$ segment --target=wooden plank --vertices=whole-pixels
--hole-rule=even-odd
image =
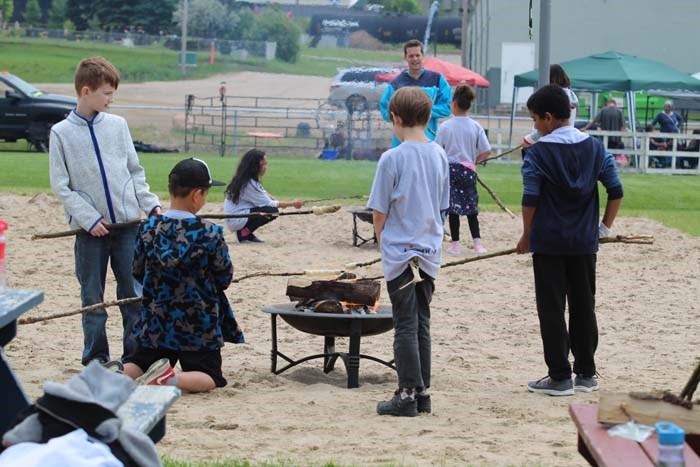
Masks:
[[[569,411],[572,418],[577,427],[580,436],[598,466],[603,467],[652,467],[655,465],[639,444],[633,441],[609,435],[606,429],[597,422],[597,409],[595,405],[578,403],[569,405]]]
[[[599,423],[618,424],[625,423],[632,419],[638,423],[651,426],[660,421],[671,422],[682,428],[689,434],[700,434],[700,409],[689,410],[666,402],[653,400],[643,400],[632,398],[627,394],[623,394],[600,391],[598,418]]]
[[[22,289],[7,289],[4,293],[0,294],[0,329],[11,323],[24,313],[42,302],[44,297],[43,291]]]
[[[650,458],[654,460],[658,459],[659,452],[658,447],[658,439],[656,433],[640,444]],[[685,442],[684,451],[685,467],[700,467],[700,458]]]
[[[122,420],[124,426],[148,434],[166,414],[168,410],[179,397],[181,393],[178,388],[171,386],[137,386],[126,402],[121,405],[117,412],[118,417]]]

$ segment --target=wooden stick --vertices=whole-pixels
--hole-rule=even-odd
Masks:
[[[628,236],[618,235],[619,236],[602,238],[599,241],[600,244],[617,243],[645,244],[654,244],[654,237],[647,235],[632,235]],[[445,268],[473,262],[512,254],[516,252],[516,248],[512,248],[481,255],[480,255],[442,264],[440,268]],[[377,276],[375,277],[367,278],[367,280],[377,280],[382,278],[384,276]]]
[[[498,155],[492,156],[489,157],[479,162],[478,164],[484,165],[489,161],[497,159],[505,156],[517,151],[523,148],[523,147],[522,143],[516,147],[509,150]]]
[[[699,362],[693,373],[681,392],[680,397],[690,402],[697,387],[700,382],[700,362]]]
[[[142,302],[142,297],[132,297],[129,298],[100,303],[80,308],[72,311],[59,313],[41,317],[32,317],[22,318],[17,320],[18,324],[21,325],[36,323],[63,317],[86,313],[97,309],[130,304]]]
[[[289,211],[273,213],[256,213],[258,212],[243,214],[204,214],[197,216],[206,219],[218,219],[241,218],[272,217],[296,215],[304,215],[308,214],[321,215],[336,212],[342,208],[338,204],[331,206],[324,206],[312,207],[311,209],[302,211]],[[32,240],[41,239],[47,239],[87,234],[88,232],[82,229],[74,229],[72,230],[52,233],[34,234],[31,238]],[[138,220],[124,223],[104,224],[108,230],[116,230],[138,225],[145,220]]]
[[[96,309],[141,302],[143,297],[132,297],[130,298],[96,304],[70,311],[42,317],[34,317],[22,318],[17,321],[20,325],[29,324],[85,313]],[[233,279],[231,283],[237,283],[250,278],[259,277],[282,277],[312,275],[317,275],[321,272],[331,275],[341,274],[344,270],[306,270],[301,272],[285,272],[277,273],[266,271],[253,273]],[[599,244],[615,243],[654,244],[654,237],[647,235],[637,235],[625,236],[619,235],[615,237],[601,238]],[[500,256],[508,255],[516,252],[516,248],[512,248],[442,264],[441,268],[445,268]],[[381,261],[381,257],[364,263],[347,263],[346,268],[367,266]],[[687,393],[691,383],[695,377],[695,388],[698,383],[697,379],[700,375],[700,364],[696,370],[697,376],[694,372],[681,397]],[[375,277],[363,278],[361,280],[377,280],[382,279],[384,275]],[[692,397],[691,391],[688,397]]]
[[[31,240],[42,239],[47,239],[71,236],[77,235],[88,234],[88,232],[82,229],[75,229],[66,231],[51,233],[36,234],[32,235]],[[137,221],[132,221],[123,223],[105,224],[105,226],[109,231],[122,229],[138,225],[144,221],[140,220],[135,220]]]
[[[335,212],[341,209],[341,206],[337,205],[330,206],[319,206],[313,207],[309,210],[276,212],[271,213],[257,212],[245,214],[203,214],[198,217],[209,219],[226,219],[245,218],[266,217],[266,218],[282,216],[301,215],[313,214],[316,215],[321,215]]]
[[[506,212],[512,217],[510,218],[515,218],[515,216],[503,203],[498,197],[492,189],[485,184],[481,178],[476,174],[477,180],[487,191],[494,200],[499,207]]]
[[[326,198],[310,200],[305,200],[306,203],[310,203],[321,202],[338,200],[353,199],[367,199],[370,197],[366,195],[352,195],[350,196],[334,197],[330,198]]]
[[[347,263],[343,266],[347,269],[354,269],[358,268],[372,265],[381,261],[381,257],[365,262],[359,262]]]

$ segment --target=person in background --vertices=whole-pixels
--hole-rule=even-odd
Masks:
[[[570,89],[571,85],[570,79],[561,65],[557,64],[552,64],[550,67],[549,83],[561,86],[567,94],[569,99],[571,114],[569,120],[569,126],[575,126],[576,116],[579,102],[575,93]],[[540,138],[540,134],[533,128],[532,132],[524,138],[522,143],[523,147],[527,147],[535,143]]]
[[[298,200],[286,202],[273,199],[266,191],[260,181],[265,174],[268,162],[263,151],[256,149],[250,149],[242,158],[232,179],[225,192],[224,209],[224,214],[273,213],[278,213],[280,208],[292,207],[299,208],[304,205],[304,201]],[[226,219],[226,226],[232,232],[236,232],[237,238],[240,243],[246,242],[263,243],[254,233],[260,227],[274,220],[276,217],[261,217]]]
[[[581,131],[585,131],[593,126],[598,125],[602,131],[625,131],[624,120],[622,112],[617,107],[616,101],[613,97],[609,97],[605,107],[599,111],[597,115],[582,128]],[[608,136],[608,149],[624,149],[625,146],[620,136]]]
[[[606,151],[600,141],[567,125],[570,114],[568,97],[560,86],[548,85],[537,90],[528,100],[527,105],[536,128],[542,136],[537,144],[525,149],[522,170],[523,186],[522,207],[523,231],[516,247],[517,254],[532,253],[536,303],[544,352],[544,359],[548,369],[547,376],[527,383],[527,391],[556,396],[574,395],[574,391],[589,392],[598,390],[599,384],[596,375],[595,353],[598,345],[598,330],[595,312],[596,276],[596,256],[600,237],[608,237],[623,198],[623,190],[613,155]],[[607,189],[607,201],[603,217],[599,224],[598,181]],[[573,371],[576,375],[573,381],[569,354],[570,350],[574,358]],[[569,306],[568,330],[565,312],[567,301]]]
[[[448,210],[448,216],[450,228],[451,244],[447,251],[455,256],[461,254],[460,237],[460,215],[466,215],[473,240],[474,253],[483,255],[487,252],[486,248],[482,245],[478,217],[478,200],[476,164],[488,157],[491,152],[491,147],[482,126],[468,115],[475,96],[473,89],[468,86],[457,86],[452,98],[451,108],[454,116],[439,126],[435,142],[444,148],[447,155],[449,164],[450,206]]]
[[[663,133],[680,133],[683,124],[683,120],[681,116],[673,110],[673,104],[670,100],[665,102],[663,111],[658,113],[650,125],[654,126],[659,125],[659,131]],[[673,149],[673,139],[669,137],[666,141],[668,150]]]
[[[414,39],[404,43],[404,58],[407,64],[408,68],[400,73],[386,88],[379,104],[383,119],[390,123],[389,101],[396,91],[403,87],[418,87],[427,93],[433,103],[431,117],[425,131],[429,140],[433,140],[437,132],[439,119],[449,116],[451,112],[450,106],[451,102],[451,88],[443,76],[439,73],[423,69],[424,54],[423,45],[420,41]],[[392,147],[398,146],[400,142],[395,134],[393,135]]]

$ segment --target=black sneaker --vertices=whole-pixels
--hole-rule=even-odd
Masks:
[[[429,394],[421,395],[416,393],[417,411],[419,413],[431,413],[431,398]],[[399,394],[400,391],[397,389],[394,393],[395,396]]]
[[[254,243],[264,243],[264,241],[252,233],[250,233],[246,238],[247,241]]]
[[[431,396],[428,394],[424,395],[416,395],[417,407],[417,411],[420,413],[431,413]]]
[[[528,391],[533,392],[546,394],[552,396],[567,396],[574,395],[574,388],[571,378],[563,380],[555,380],[547,376],[536,381],[532,381],[528,382],[527,387]]]
[[[584,392],[591,392],[599,390],[598,378],[594,375],[589,377],[586,377],[582,375],[576,375],[574,382],[574,390]]]
[[[236,231],[236,233],[237,239],[239,243],[242,243],[248,240],[247,237],[242,235],[240,230],[238,231]]]
[[[377,403],[377,413],[380,415],[388,415],[399,416],[414,417],[418,415],[417,406],[417,402],[415,398],[406,398],[402,400],[399,394],[395,394],[390,400]]]

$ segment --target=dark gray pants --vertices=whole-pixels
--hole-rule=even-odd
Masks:
[[[407,267],[402,274],[387,283],[387,287],[392,305],[394,329],[394,357],[398,375],[399,388],[430,387],[431,363],[430,313],[429,307],[434,289],[434,280],[420,269],[422,281],[399,290],[401,286],[411,281],[412,277],[411,269]]]

